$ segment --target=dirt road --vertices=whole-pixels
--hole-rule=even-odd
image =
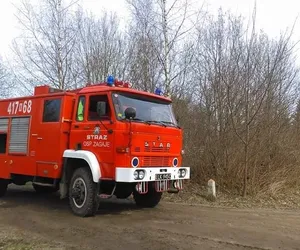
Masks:
[[[120,249],[124,250],[129,249],[135,250],[142,249],[187,249],[191,250],[198,249],[300,249],[300,211],[245,210],[222,208],[211,208],[197,205],[193,206],[168,203],[162,202],[156,209],[136,209],[132,201],[107,201],[101,205],[98,216],[91,218],[78,218],[69,213],[67,201],[61,201],[57,195],[42,196],[35,193],[30,187],[22,188],[10,187],[6,197],[0,201],[0,249],[17,249],[25,246],[35,249]]]

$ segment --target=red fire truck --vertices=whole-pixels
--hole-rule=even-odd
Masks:
[[[132,195],[138,207],[155,207],[159,202],[163,192],[177,192],[183,188],[183,181],[190,178],[190,168],[181,166],[183,150],[182,145],[182,129],[178,126],[173,113],[170,99],[159,94],[140,91],[133,89],[125,82],[118,81],[109,76],[107,82],[91,85],[79,89],[66,91],[52,88],[46,85],[35,87],[33,95],[24,97],[0,100],[0,198],[5,195],[9,184],[24,185],[30,181],[37,192],[46,193],[59,191],[61,199],[68,198],[70,207],[74,214],[82,217],[94,215],[99,207],[101,198],[109,198],[114,196],[121,199],[125,199]]]

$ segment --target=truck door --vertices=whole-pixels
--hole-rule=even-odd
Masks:
[[[88,150],[94,153],[98,158],[100,162],[101,166],[101,171],[106,172],[105,175],[110,175],[114,161],[113,157],[114,157],[113,145],[114,141],[114,133],[111,133],[108,131],[113,129],[112,118],[112,108],[110,105],[109,99],[107,94],[97,93],[98,94],[85,95],[79,96],[78,101],[76,107],[77,107],[75,116],[75,120],[72,125],[71,140],[70,148],[80,147],[84,150]],[[97,103],[100,102],[105,103],[105,113],[101,116],[98,115],[97,110]]]

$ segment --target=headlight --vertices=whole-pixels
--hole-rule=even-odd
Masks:
[[[135,180],[140,180],[144,179],[145,175],[145,170],[135,170],[133,174]]]
[[[134,176],[135,181],[137,178],[138,180],[139,174],[137,170],[133,172],[135,173],[133,174]]]
[[[184,178],[185,177],[187,172],[186,169],[179,169],[178,172],[179,178]]]
[[[138,174],[139,179],[143,179],[145,175],[144,171],[139,171],[139,176]]]
[[[184,177],[186,173],[186,172],[183,168],[181,171],[181,176],[183,176]]]

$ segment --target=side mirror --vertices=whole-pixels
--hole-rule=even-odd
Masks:
[[[100,116],[104,116],[106,113],[106,102],[100,101],[98,102],[97,103],[97,114]]]
[[[136,116],[136,112],[134,108],[130,107],[128,107],[127,109],[126,107],[125,114],[125,118],[128,119],[134,119]]]

